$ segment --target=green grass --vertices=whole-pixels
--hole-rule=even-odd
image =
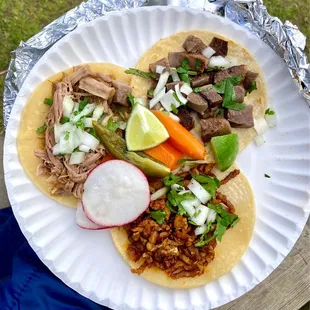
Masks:
[[[2,46],[0,50],[0,71],[6,70],[8,66],[10,58],[10,52],[16,48],[21,40],[25,41],[36,33],[46,25],[71,8],[79,4],[81,0],[22,0],[12,0],[8,1],[4,0],[0,0],[0,42],[2,42]],[[309,22],[309,6],[308,1],[300,0],[265,0],[265,4],[271,14],[279,17],[282,21],[289,20],[300,27],[301,30],[308,36],[310,35]],[[4,80],[4,75],[0,79],[0,131],[2,132],[3,128],[2,109],[2,99]],[[308,55],[310,54],[308,48]]]

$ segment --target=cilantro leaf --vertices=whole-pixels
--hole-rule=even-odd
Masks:
[[[148,95],[153,97],[154,95],[154,90],[149,89],[147,92]]]
[[[114,105],[115,110],[117,111],[123,120],[125,120],[125,117],[123,113],[118,106]]]
[[[163,179],[163,182],[165,186],[171,186],[177,183],[182,180],[182,177],[174,175],[175,174],[171,173]]]
[[[200,69],[202,65],[202,63],[200,59],[196,59],[195,66],[196,64],[196,69]]]
[[[68,117],[63,117],[60,119],[60,123],[62,124],[66,123],[70,121],[70,118]]]
[[[269,108],[265,111],[265,115],[274,115],[275,113],[275,111]]]
[[[178,213],[177,212],[173,207],[172,204],[168,201],[166,201],[166,205],[169,210],[174,213]]]
[[[222,225],[220,221],[218,223],[217,221],[216,229],[214,233],[214,234],[217,238],[220,243],[222,239],[222,237],[224,234],[227,228],[227,226]]]
[[[175,207],[178,207],[178,211],[177,213],[181,215],[187,215],[187,213],[183,207],[181,203],[183,201],[189,199],[195,199],[195,196],[191,193],[184,193],[183,195],[179,195],[175,190],[171,190],[168,194],[167,197],[170,204]]]
[[[120,124],[118,121],[114,121],[112,118],[110,118],[107,123],[105,127],[109,130],[114,132],[115,131],[119,128]]]
[[[208,208],[213,209],[219,216],[217,222],[219,222],[224,226],[228,227],[229,226],[235,221],[239,218],[238,217],[236,214],[232,214],[225,210],[223,208],[219,203],[219,205],[215,205],[210,203],[208,204]]]
[[[98,123],[101,124],[104,119],[107,115],[104,115],[104,114],[98,119]]]
[[[188,73],[187,71],[188,75],[197,75],[199,74],[195,71],[188,71]]]
[[[128,94],[128,98],[130,103],[131,103],[132,107],[134,107],[136,105],[135,98],[132,94]]]
[[[156,220],[157,223],[161,225],[163,224],[164,220],[167,215],[168,214],[164,211],[160,210],[155,210],[157,211],[151,211],[150,214],[153,219]]]
[[[51,106],[52,106],[53,102],[53,99],[51,98],[45,98],[44,103],[45,104]]]
[[[186,217],[187,213],[184,208],[180,203],[178,206],[178,214],[183,216],[184,214]]]
[[[267,178],[272,178],[267,174],[265,174],[263,175]]]
[[[211,198],[215,198],[217,189],[218,189],[220,185],[220,181],[216,178],[215,178],[201,174],[201,175],[196,174],[192,173],[191,175],[196,181],[200,183],[203,188],[213,197]]]
[[[245,108],[245,104],[234,103],[230,103],[228,104],[224,105],[226,106],[222,105],[226,108],[233,110],[243,110]]]
[[[233,97],[235,96],[235,93],[233,85],[227,78],[225,81],[225,86],[223,103],[222,106],[229,109],[234,110],[241,110],[245,108],[245,104],[240,104],[233,101]]]
[[[182,105],[182,103],[179,99],[176,93],[175,92],[172,94],[175,99]],[[171,103],[171,105],[172,105],[172,104]]]
[[[47,128],[47,126],[45,122],[41,127],[37,128],[36,132],[37,134],[41,134],[41,133],[45,132],[45,131]]]
[[[255,79],[250,85],[246,91],[246,93],[250,94],[251,92],[257,89],[257,85]]]
[[[185,74],[180,74],[180,79],[186,83],[190,84],[190,80],[188,74],[187,73]]]
[[[95,133],[95,130],[92,128],[89,129],[89,134],[90,134],[96,138],[98,139]]]
[[[214,116],[223,117],[224,117],[224,109],[220,107],[216,108],[213,112]]]
[[[84,100],[79,103],[78,111],[81,112],[85,107],[88,103],[88,98],[84,98]]]
[[[154,79],[156,78],[156,74],[151,72],[147,72],[133,68],[130,68],[126,70],[125,71],[126,74],[130,74],[139,76],[143,78],[150,78]]]
[[[240,218],[239,217],[229,226],[233,227],[240,222]]]
[[[85,129],[84,118],[85,117],[81,117],[76,123],[76,126],[81,129],[84,130]]]
[[[201,212],[201,210],[196,211],[193,215],[193,217],[197,217]]]
[[[177,107],[173,104],[171,104],[171,108],[173,113],[176,114],[178,114],[178,111]]]
[[[189,59],[185,58],[184,58],[181,63],[181,67],[188,71],[189,69]]]
[[[233,86],[239,84],[241,82],[242,78],[241,76],[231,76],[233,77],[229,77],[219,82],[214,85],[214,88],[217,93],[224,94],[225,92],[225,88],[226,82],[229,82]]]
[[[193,92],[197,93],[202,92],[202,89],[198,87],[197,87],[193,89]]]
[[[182,74],[187,74],[188,72],[188,70],[182,67],[180,67],[176,69],[176,72]]]
[[[70,136],[70,132],[68,131],[66,131],[64,138],[65,141],[68,141]]]
[[[202,240],[198,241],[200,242],[195,243],[196,248],[197,247],[201,247],[213,240],[216,236],[214,235],[210,236],[209,238]]]

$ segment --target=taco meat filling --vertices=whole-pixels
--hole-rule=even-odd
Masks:
[[[104,147],[100,145],[92,127],[92,119],[123,136],[123,131],[119,129],[124,118],[128,117],[127,111],[120,112],[120,106],[129,106],[128,95],[131,91],[131,87],[123,82],[113,80],[112,76],[92,72],[87,65],[74,68],[74,72],[53,84],[53,98],[49,99],[52,104],[48,112],[43,127],[44,131],[45,149],[34,150],[35,156],[42,160],[37,169],[37,175],[48,175],[47,183],[51,188],[51,195],[68,195],[73,194],[76,198],[81,199],[83,191],[83,185],[87,177],[88,172],[98,165],[106,154]]]
[[[204,268],[215,258],[215,250],[218,240],[220,241],[225,231],[236,224],[239,219],[235,212],[233,204],[218,190],[221,185],[228,182],[239,174],[239,170],[234,170],[221,181],[217,180],[212,171],[214,164],[201,164],[188,171],[167,177],[162,180],[157,179],[150,182],[151,190],[156,191],[165,185],[170,187],[169,193],[151,202],[148,209],[135,221],[125,226],[130,244],[127,249],[128,258],[132,261],[140,263],[140,267],[132,269],[132,273],[141,274],[146,268],[156,267],[164,271],[173,279],[198,276],[204,273]],[[193,178],[212,193],[212,197],[207,206],[203,206],[198,202],[197,214],[191,214],[190,204],[186,206],[185,201],[195,201],[194,197],[189,190]],[[204,212],[205,207],[209,213],[206,222],[202,223],[199,217]]]

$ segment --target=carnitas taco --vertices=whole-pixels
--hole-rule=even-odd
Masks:
[[[212,137],[232,133],[237,133],[239,137],[239,150],[244,149],[253,139],[256,135],[255,120],[263,118],[267,104],[266,89],[263,74],[254,57],[242,46],[224,37],[207,31],[194,30],[174,34],[157,42],[141,56],[135,68],[131,68],[128,72],[134,75],[131,82],[134,95],[139,97],[148,96],[150,100],[150,109],[161,109],[176,115],[187,128],[203,143],[209,142]]]

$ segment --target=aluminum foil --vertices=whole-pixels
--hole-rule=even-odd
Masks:
[[[21,42],[18,48],[11,53],[11,60],[5,82],[4,97],[3,101],[4,105],[4,125],[6,128],[10,113],[18,93],[24,81],[33,67],[46,51],[57,41],[76,28],[94,19],[113,11],[138,7],[145,5],[167,5],[188,7],[208,11],[225,17],[246,28],[257,36],[270,46],[286,63],[293,79],[296,83],[300,92],[310,104],[310,66],[304,51],[306,43],[306,37],[299,31],[298,27],[287,21],[283,24],[277,17],[273,17],[269,15],[264,5],[262,0],[193,0],[119,0],[90,0],[69,11],[44,28],[37,34],[25,42]]]

